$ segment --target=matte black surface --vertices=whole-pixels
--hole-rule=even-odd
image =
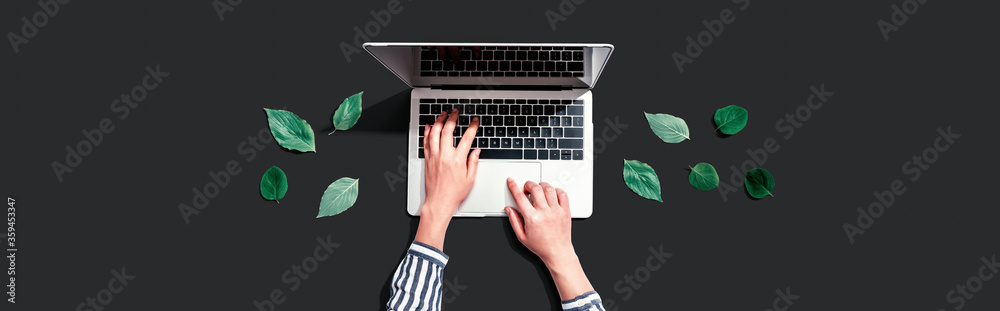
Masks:
[[[904,1],[753,1],[745,11],[731,1],[582,1],[552,29],[545,12],[569,11],[571,1],[401,1],[402,8],[371,41],[519,42],[606,42],[617,46],[594,91],[595,164],[594,215],[573,223],[575,247],[592,282],[611,310],[760,310],[772,308],[779,288],[798,296],[789,310],[956,310],[960,304],[945,297],[978,273],[982,260],[1000,252],[996,196],[997,4],[987,1],[927,1],[885,40],[876,25]],[[17,199],[17,304],[1,303],[0,310],[70,310],[106,289],[114,268],[136,277],[110,301],[105,310],[252,310],[278,288],[286,300],[274,310],[382,310],[388,297],[387,282],[414,235],[418,219],[405,213],[405,181],[409,88],[363,51],[345,60],[339,43],[354,44],[355,29],[375,20],[370,11],[386,10],[387,1],[243,1],[220,20],[212,1],[70,1],[15,54],[9,45],[1,48],[4,140],[2,191]],[[505,218],[453,220],[444,251],[449,255],[445,310],[549,310],[560,301],[542,263],[516,240]],[[701,192],[687,184],[688,166],[708,161],[727,182],[732,170],[767,146],[776,149],[762,165],[776,177],[775,197],[751,200],[740,182],[724,201],[718,190]],[[309,122],[316,133],[317,153],[289,152],[272,142],[253,150],[247,136],[268,136],[264,108],[289,109]],[[338,216],[316,219],[320,197],[328,184],[341,177],[361,178],[357,205]],[[660,177],[663,204],[633,194],[622,182],[622,159],[638,159],[653,166]],[[907,189],[852,245],[842,228],[898,178]],[[65,161],[67,145],[75,146],[106,117],[115,127],[60,183],[51,164]],[[188,224],[177,206],[192,203],[193,188],[201,189],[232,160],[240,170]],[[681,73],[669,56],[681,52],[727,8],[735,18]],[[684,117],[693,139],[677,144],[662,143],[648,128],[643,111]],[[319,237],[341,244],[294,292],[281,274],[313,255]],[[125,117],[111,103],[143,81],[148,66],[171,73]],[[934,146],[940,128],[962,135],[912,182],[903,165]],[[364,113],[354,129],[334,133],[330,119],[343,98],[364,90]],[[732,137],[714,133],[713,112],[732,103],[749,109],[749,126]],[[41,10],[36,0],[9,0],[0,9],[0,30],[21,34],[22,20]],[[274,164],[286,172],[290,190],[280,204],[260,198],[259,177]],[[966,310],[999,310],[1000,280],[993,278],[961,306]],[[817,110],[806,107],[812,86],[834,93]],[[650,247],[673,255],[647,276]],[[781,120],[797,112],[810,118],[791,134]],[[628,285],[638,270],[641,288]],[[549,158],[548,149],[538,149],[537,158]],[[567,50],[562,59],[578,58]]]

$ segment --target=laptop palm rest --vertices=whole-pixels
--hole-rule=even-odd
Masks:
[[[504,206],[511,206],[517,208],[506,182],[507,177],[512,177],[522,190],[525,182],[529,180],[539,182],[541,174],[541,164],[537,162],[514,163],[504,162],[492,162],[482,161],[478,166],[475,183],[466,200],[459,208],[458,213],[462,214],[469,213],[487,213],[492,214],[503,213]]]

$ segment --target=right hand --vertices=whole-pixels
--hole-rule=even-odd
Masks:
[[[576,259],[576,255],[571,238],[571,217],[567,193],[544,182],[540,184],[530,181],[526,181],[523,191],[512,178],[507,178],[507,185],[518,207],[519,211],[510,206],[505,206],[505,211],[508,215],[514,232],[519,241],[535,254],[550,268],[554,265],[559,265]],[[528,194],[532,197],[529,201]]]

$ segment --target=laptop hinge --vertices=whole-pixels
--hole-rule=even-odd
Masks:
[[[563,85],[431,85],[430,89],[453,90],[517,90],[521,91],[525,90],[534,91],[545,90],[543,91],[564,90],[573,90],[573,86]]]

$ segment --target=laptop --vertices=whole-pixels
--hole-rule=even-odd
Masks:
[[[369,53],[412,88],[411,94],[408,137],[407,210],[410,215],[418,216],[425,197],[423,163],[423,124],[431,124],[442,111],[460,110],[455,133],[455,146],[475,115],[481,120],[472,148],[482,148],[474,186],[456,213],[457,217],[506,217],[504,206],[517,207],[506,185],[506,179],[512,176],[522,189],[526,181],[547,182],[568,192],[572,218],[587,218],[593,214],[593,97],[591,92],[614,48],[609,44],[518,43],[368,43],[362,45]]]

